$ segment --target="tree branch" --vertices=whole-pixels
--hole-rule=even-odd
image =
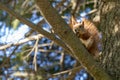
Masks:
[[[32,40],[36,40],[37,38],[38,36],[38,38],[43,37],[45,37],[41,34],[37,34],[39,35],[31,36],[29,37],[19,41],[20,42],[16,42],[9,44],[5,44],[7,45],[0,46],[0,50],[2,50],[8,48],[12,46],[17,46],[24,43]]]
[[[26,19],[25,19],[17,13],[14,12],[14,10],[12,10],[7,7],[0,2],[0,9],[4,10],[19,20],[30,27],[34,30],[40,33],[41,34],[42,34],[48,38],[54,41],[60,46],[64,49],[71,55],[71,51],[70,50],[63,41],[59,39],[54,35],[51,33],[47,32],[41,28],[41,27],[36,25],[32,23]]]
[[[73,32],[65,22],[60,16],[56,10],[52,7],[48,1],[49,0],[36,0],[36,4],[37,4],[39,8],[41,13],[49,24],[53,27],[53,29],[58,36],[62,39],[64,43],[66,43],[74,54],[76,58],[84,67],[96,80],[111,80],[111,79],[102,68],[101,69],[89,53],[84,47],[80,41],[75,35]]]

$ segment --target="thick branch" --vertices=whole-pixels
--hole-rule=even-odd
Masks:
[[[107,75],[109,74],[106,74],[104,70],[99,67],[90,55],[88,51],[84,48],[80,41],[75,35],[73,32],[65,22],[59,15],[57,11],[52,7],[48,1],[49,0],[36,0],[36,4],[37,4],[39,8],[41,13],[47,21],[53,28],[55,32],[69,47],[74,54],[76,58],[93,77],[97,80],[111,80],[111,78]]]

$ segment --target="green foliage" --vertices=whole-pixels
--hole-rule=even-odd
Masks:
[[[16,19],[12,21],[12,25],[13,29],[17,29],[17,28],[20,23],[21,22],[17,19]]]

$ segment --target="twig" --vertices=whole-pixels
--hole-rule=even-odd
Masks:
[[[61,54],[60,64],[61,68],[61,72],[64,68],[64,63],[65,53],[63,51]]]
[[[28,41],[37,39],[37,37],[41,38],[39,37],[45,37],[41,34],[37,34],[39,35],[31,36],[29,37],[19,41],[19,42],[12,43],[10,44],[5,44],[7,45],[0,46],[0,50],[2,50],[8,48],[12,46],[17,46],[26,42],[28,42]]]
[[[59,72],[52,75],[55,76],[68,73],[73,71],[76,70],[74,71],[78,71],[84,68],[81,66],[77,67],[76,67],[72,69],[60,72]]]
[[[20,72],[18,71],[10,75],[18,77],[23,77],[34,76],[34,74],[32,73],[24,72]]]
[[[33,51],[35,50],[36,46],[37,43],[35,43],[34,47],[32,49],[27,55],[27,56],[24,57],[24,59],[28,58]],[[36,40],[36,42],[37,42],[37,41]]]
[[[4,10],[13,16],[18,19],[22,22],[26,24],[34,30],[40,32],[38,33],[42,34],[50,39],[54,41],[59,45],[65,49],[71,56],[72,54],[71,50],[66,46],[66,45],[63,41],[57,38],[56,37],[55,35],[51,34],[50,33],[45,31],[45,30],[42,29],[42,27],[36,25],[25,19],[18,14],[14,12],[15,11],[8,8],[4,5],[1,3],[0,4],[0,9]]]
[[[8,63],[9,63],[11,57],[15,52],[18,48],[20,46],[16,46],[12,52],[7,59],[6,58],[0,66],[0,68],[5,67],[3,66],[7,64]]]
[[[72,13],[71,11],[72,15],[75,15],[76,12],[78,12],[78,8],[80,8],[80,4],[81,0],[71,0],[72,6]]]
[[[49,50],[39,49],[40,52],[51,52],[60,53],[64,51],[53,50]]]
[[[23,58],[24,59],[28,58],[33,51],[34,51],[35,47],[33,47],[31,51],[27,54],[28,55]]]
[[[97,2],[99,1],[95,0],[94,1],[94,9],[98,8],[97,7]]]
[[[92,10],[85,15],[88,15],[92,14],[98,11],[97,10],[97,9],[94,9]]]
[[[37,70],[37,58],[36,60],[37,57],[38,47],[39,37],[36,41],[34,48],[35,46],[35,50],[33,62],[35,68],[34,68],[36,72]]]
[[[39,44],[38,47],[40,47],[51,46],[53,44],[49,43],[45,43],[43,44]]]

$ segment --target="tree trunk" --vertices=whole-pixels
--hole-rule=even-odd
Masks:
[[[103,40],[103,52],[101,56],[101,64],[102,66],[113,79],[114,80],[120,80],[120,0],[116,0],[109,2],[106,0],[106,3],[105,1],[100,3],[101,8],[100,9],[100,26],[99,26],[102,32]]]

